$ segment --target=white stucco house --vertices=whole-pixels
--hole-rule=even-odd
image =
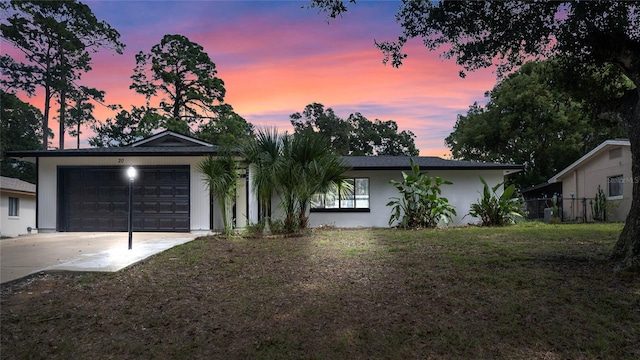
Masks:
[[[391,180],[402,181],[402,171],[410,173],[410,161],[408,156],[347,156],[342,159],[351,168],[345,175],[351,178],[355,188],[353,199],[339,199],[330,204],[320,202],[312,203],[309,220],[311,227],[330,225],[340,227],[387,227],[392,208],[386,206],[390,198],[399,196],[397,189],[388,183]],[[442,194],[456,210],[457,214],[450,225],[459,226],[479,222],[474,217],[466,216],[471,205],[479,198],[483,188],[479,177],[484,178],[490,186],[503,182],[506,175],[520,171],[522,167],[517,165],[448,160],[437,157],[426,156],[412,158],[422,171],[433,177],[437,176],[454,184],[441,186]]]
[[[207,156],[218,154],[217,146],[183,135],[165,131],[125,147],[9,152],[8,156],[35,163],[38,171],[36,228],[41,232],[86,231],[126,231],[128,219],[128,181],[125,170],[132,165],[138,169],[138,177],[134,180],[133,225],[134,231],[166,231],[204,233],[222,229],[222,216],[216,201],[212,199],[201,175],[197,170],[197,164]],[[351,198],[327,202],[320,194],[312,206],[309,222],[311,226],[330,225],[341,227],[387,227],[391,209],[385,205],[390,197],[398,196],[396,189],[388,183],[390,179],[401,180],[401,171],[410,171],[409,157],[374,156],[370,157],[344,157],[344,161],[351,167],[347,174],[356,186]],[[413,157],[417,164],[432,176],[439,176],[454,183],[443,188],[443,194],[457,210],[453,225],[477,222],[474,218],[464,216],[482,191],[481,176],[491,185],[502,182],[505,175],[522,170],[520,165],[447,160],[435,157]],[[259,220],[259,206],[256,193],[251,187],[251,167],[244,164],[245,169],[238,182],[234,210],[235,228],[242,228]],[[278,215],[277,198],[272,209],[272,218]]]
[[[590,202],[595,196],[599,187],[603,190],[608,204],[606,216],[606,221],[625,221],[631,205],[632,193],[631,183],[638,180],[633,178],[632,171],[632,158],[629,140],[607,140],[551,178],[548,183],[562,182],[563,218],[581,221],[592,221],[593,217]]]
[[[12,237],[29,233],[30,229],[35,232],[36,226],[36,185],[18,179],[0,176],[0,235]]]

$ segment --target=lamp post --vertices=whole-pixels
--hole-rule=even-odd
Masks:
[[[127,175],[129,179],[129,198],[128,221],[128,249],[131,250],[132,248],[132,237],[133,205],[133,185],[137,172],[136,170],[132,165],[127,170]]]

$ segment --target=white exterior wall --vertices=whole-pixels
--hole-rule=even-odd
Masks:
[[[388,223],[391,213],[391,207],[386,206],[390,198],[400,196],[395,187],[389,184],[389,180],[393,179],[398,181],[402,180],[401,170],[368,170],[366,171],[350,171],[345,174],[350,177],[370,178],[370,212],[311,212],[309,218],[309,227],[316,227],[327,225],[345,228],[366,227],[389,227]],[[483,177],[490,187],[504,181],[503,170],[435,170],[426,172],[430,176],[438,176],[453,183],[452,185],[442,185],[442,196],[447,198],[458,214],[453,219],[451,226],[460,226],[472,223],[477,223],[479,220],[470,216],[466,216],[470,209],[470,205],[480,198],[483,188],[479,176]],[[274,219],[282,218],[283,214],[281,208],[273,208]],[[275,195],[273,204],[279,204],[280,198]]]
[[[29,233],[28,232],[27,227],[36,228],[35,220],[36,208],[35,195],[30,195],[22,193],[16,193],[8,191],[2,191],[0,198],[0,235],[12,237]],[[19,205],[18,216],[9,216],[9,197],[18,198]]]
[[[247,203],[248,203],[247,218],[247,224],[254,224],[258,222],[258,210],[259,204],[258,195],[255,188],[253,187],[252,183],[255,170],[255,166],[250,165],[247,169],[247,176],[246,181],[249,187]]]
[[[249,220],[248,213],[246,208],[248,199],[247,197],[247,193],[246,178],[240,177],[237,182],[236,193],[236,219],[235,224],[236,228],[241,229],[245,228],[247,225]]]
[[[204,157],[143,157],[125,156],[119,157],[43,157],[39,159],[38,180],[38,232],[55,232],[57,215],[57,166],[123,166],[123,177],[128,166],[167,165],[190,165],[190,228],[192,232],[208,232],[210,225],[209,193],[202,176],[197,170],[197,165]],[[241,211],[246,211],[243,204]]]

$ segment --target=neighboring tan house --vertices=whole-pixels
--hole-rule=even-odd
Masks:
[[[562,182],[563,214],[565,219],[580,221],[594,221],[591,207],[591,203],[595,197],[599,186],[604,192],[607,202],[606,221],[625,221],[631,205],[633,176],[632,171],[632,160],[630,146],[630,142],[626,140],[607,140],[550,179],[549,183]]]
[[[183,135],[165,131],[125,147],[57,150],[10,151],[9,156],[36,163],[38,171],[37,227],[40,232],[81,231],[126,231],[128,218],[128,181],[126,169],[132,165],[138,169],[138,177],[134,180],[133,231],[208,232],[222,229],[222,216],[216,201],[212,199],[196,165],[207,156],[215,156],[218,150],[217,146]],[[399,195],[394,187],[388,184],[391,179],[401,180],[401,170],[410,171],[409,157],[373,157],[343,157],[351,169],[347,174],[352,177],[356,190],[354,197],[331,204],[314,205],[309,220],[311,226],[328,225],[343,227],[387,227],[391,209],[385,205],[390,198]],[[433,157],[415,157],[415,162],[432,176],[439,176],[454,183],[443,187],[443,194],[458,211],[453,225],[478,222],[470,216],[463,218],[482,191],[481,176],[492,186],[503,181],[505,174],[520,171],[523,166],[448,160]],[[244,168],[238,182],[234,211],[235,227],[240,228],[258,221],[259,206],[256,193],[251,187],[251,169],[238,158]],[[272,217],[277,218],[279,198],[275,198]]]
[[[0,235],[12,237],[29,233],[31,229],[36,229],[36,185],[17,179],[0,176]]]

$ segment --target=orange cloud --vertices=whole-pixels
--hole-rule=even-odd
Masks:
[[[382,65],[382,54],[373,46],[373,39],[390,40],[400,31],[391,14],[398,5],[387,3],[363,3],[353,7],[343,20],[333,20],[328,26],[323,15],[318,15],[315,10],[303,10],[296,2],[279,2],[271,4],[236,2],[132,2],[125,5],[99,1],[95,6],[98,15],[121,31],[123,41],[129,45],[122,56],[103,51],[93,55],[93,71],[83,76],[82,83],[106,91],[105,103],[123,105],[125,109],[145,103],[145,98],[129,89],[137,51],[148,51],[166,34],[180,33],[203,46],[217,66],[219,77],[224,80],[227,93],[225,101],[233,106],[236,112],[259,127],[276,125],[282,130],[290,130],[289,114],[303,110],[308,103],[319,102],[335,109],[339,116],[345,117],[354,112],[360,112],[369,119],[395,120],[401,130],[411,130],[417,135],[416,144],[422,155],[441,156],[448,152],[443,141],[452,129],[458,114],[464,114],[474,101],[483,101],[483,94],[495,85],[495,75],[489,70],[475,71],[462,80],[458,76],[459,68],[453,60],[442,61],[436,53],[427,51],[419,41],[411,41],[405,49],[409,55],[401,69]],[[101,121],[116,114],[100,105],[94,114]],[[43,101],[37,97],[27,100],[40,108]],[[57,133],[57,125],[53,119],[49,124]],[[86,129],[84,137],[91,134]],[[67,142],[74,145],[74,138]]]

